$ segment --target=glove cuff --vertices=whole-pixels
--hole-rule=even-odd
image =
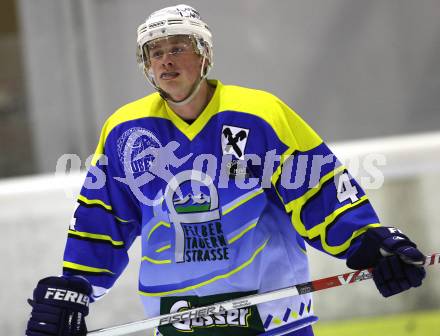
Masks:
[[[407,236],[403,234],[400,230],[393,227],[375,227],[369,229],[363,234],[361,242],[358,248],[351,252],[347,258],[347,267],[354,269],[359,269],[372,267],[376,266],[379,261],[382,257],[396,253],[401,247],[412,247],[416,248],[416,244],[411,241]],[[385,252],[385,254],[381,254],[381,250]]]
[[[58,307],[81,312],[84,316],[88,316],[89,308],[90,296],[92,292],[92,288],[88,281],[82,278],[76,277],[48,277],[39,281],[37,286],[34,291],[34,301],[37,303],[42,303]]]

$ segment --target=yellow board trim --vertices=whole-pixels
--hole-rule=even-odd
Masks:
[[[68,234],[81,237],[94,239],[98,240],[107,241],[116,246],[123,246],[124,242],[123,241],[119,241],[113,240],[112,236],[107,235],[97,234],[92,233],[69,230],[68,229]]]
[[[63,262],[63,267],[65,267],[77,270],[82,271],[97,273],[106,273],[115,274],[115,273],[107,269],[91,267],[89,266],[79,264],[66,261]]]
[[[140,291],[138,293],[144,296],[162,296],[185,292],[191,290],[207,285],[214,282],[218,280],[227,278],[236,273],[240,271],[246,267],[251,264],[256,257],[266,246],[269,240],[267,239],[253,254],[250,259],[245,262],[233,270],[227,273],[220,275],[214,277],[214,278],[205,281],[198,284],[179,289],[174,290],[165,292],[151,293]]]

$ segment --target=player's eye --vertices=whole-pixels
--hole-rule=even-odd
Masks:
[[[177,55],[185,52],[186,50],[184,46],[176,46],[172,48],[171,47],[170,54],[173,55]]]
[[[150,57],[156,59],[160,59],[163,55],[164,54],[163,50],[155,50],[151,52]]]

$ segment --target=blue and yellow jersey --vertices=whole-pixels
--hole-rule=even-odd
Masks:
[[[214,95],[200,116],[191,125],[178,117],[161,97],[156,93],[122,107],[108,119],[104,126],[92,165],[78,199],[79,204],[69,231],[64,258],[64,274],[81,274],[93,284],[95,298],[102,296],[111,288],[128,263],[127,251],[137,236],[141,236],[142,254],[139,277],[139,292],[148,316],[155,316],[248,294],[272,290],[310,281],[306,243],[336,258],[345,258],[351,249],[356,248],[359,236],[370,227],[379,225],[379,221],[364,192],[317,134],[293,111],[275,96],[263,91],[224,85],[218,81],[209,81],[216,89]],[[159,328],[163,335],[182,335],[189,332],[195,335],[224,335],[234,333],[241,335],[279,335],[315,322],[311,295],[302,295],[228,312],[214,317],[196,319]]]

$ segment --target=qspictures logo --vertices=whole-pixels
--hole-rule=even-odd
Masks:
[[[312,188],[319,187],[319,181],[323,167],[331,165],[335,168],[340,165],[346,166],[351,175],[357,178],[364,189],[379,189],[384,183],[384,173],[378,168],[387,164],[385,155],[378,153],[373,153],[360,157],[352,157],[341,163],[332,153],[324,154],[295,153],[285,156],[278,153],[273,149],[266,152],[263,156],[252,153],[246,153],[246,146],[250,137],[250,130],[229,125],[223,125],[219,138],[221,145],[222,156],[216,156],[211,153],[202,153],[197,155],[179,148],[181,144],[173,140],[163,144],[159,140],[158,136],[148,129],[137,127],[128,129],[118,138],[116,143],[118,156],[123,168],[123,176],[114,176],[113,178],[129,187],[140,203],[150,206],[159,205],[163,200],[163,193],[153,199],[147,198],[139,189],[156,179],[162,180],[167,183],[173,176],[172,171],[180,171],[183,164],[191,163],[192,169],[209,173],[213,180],[218,180],[217,188],[229,188],[231,180],[241,190],[250,190],[260,185],[264,188],[271,188],[273,176],[281,166],[280,185],[289,190],[297,190],[303,187]],[[84,164],[90,175],[86,179],[84,187],[92,190],[102,188],[106,183],[108,177],[101,168],[109,164],[106,155],[102,154],[98,160],[99,167],[91,164],[95,159],[95,155],[88,156]],[[82,168],[81,158],[75,154],[64,154],[58,159],[55,176],[65,176],[69,168],[73,170]],[[348,195],[350,199],[355,200],[356,190],[349,185],[350,179],[348,174],[344,174],[342,180],[337,173],[334,179],[335,185],[344,187],[344,198]],[[76,193],[66,187],[66,194],[76,199]],[[260,175],[250,174],[250,165],[259,171]],[[209,172],[203,167],[211,167]]]

